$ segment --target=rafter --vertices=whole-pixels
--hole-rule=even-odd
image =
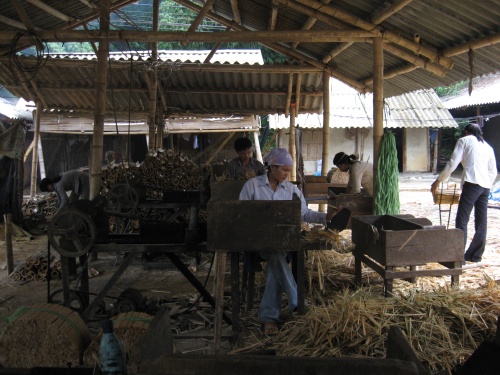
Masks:
[[[351,14],[337,7],[330,5],[325,5],[319,1],[313,0],[275,0],[292,7],[295,3],[299,4],[306,5],[314,11],[325,14],[343,21],[364,30],[372,32],[376,36],[382,36],[385,41],[394,43],[415,53],[426,57],[432,61],[441,65],[449,69],[453,67],[453,60],[444,56],[435,48],[426,47],[419,44],[400,35],[396,32],[386,30],[379,26]]]
[[[205,59],[204,62],[205,63],[209,63],[210,61],[222,44],[221,42],[217,42],[212,49]],[[229,26],[227,28],[226,26],[225,32],[228,32],[232,30],[232,28],[233,27]]]
[[[277,21],[278,13],[278,6],[277,2],[273,0],[272,8],[270,17],[268,30],[272,31],[275,30],[276,25]]]
[[[20,0],[11,0],[11,2],[16,10],[17,14],[18,13],[19,17],[26,27],[26,29],[30,31],[34,31],[35,30],[34,26],[31,21],[31,20],[25,11],[25,10],[19,1]]]
[[[4,23],[5,24],[21,30],[27,30],[27,28],[25,24],[23,23],[4,16],[2,15],[0,15],[0,22]],[[36,30],[40,30],[42,29],[36,28],[34,29]]]
[[[65,14],[50,6],[39,0],[27,0],[27,2],[35,6],[49,14],[66,22],[69,22],[74,20],[75,19]]]
[[[308,18],[303,25],[301,29],[303,30],[307,30],[311,29],[318,19],[317,18],[313,16],[309,16]],[[292,49],[296,49],[299,44],[298,42],[294,42],[292,45]],[[331,0],[320,0],[325,4],[331,3],[330,2]]]
[[[443,55],[449,57],[458,55],[469,51],[469,49],[473,49],[472,50],[488,46],[500,43],[500,32],[497,33],[465,43],[458,45],[453,47],[447,48],[443,51]]]
[[[381,11],[371,16],[371,22],[374,24],[380,24],[386,19],[395,14],[409,4],[415,0],[396,0],[391,4],[390,4],[385,8]]]
[[[276,43],[260,43],[265,46],[288,57],[293,58],[320,69],[328,72],[332,76],[340,80],[361,92],[363,92],[365,88],[364,84],[361,83],[354,79],[336,71],[330,67],[314,59],[299,52],[293,50],[289,47]],[[210,12],[206,15],[211,19],[225,26],[233,26],[234,29],[238,31],[250,31],[250,30],[227,19],[214,13]],[[173,0],[176,2],[196,12],[197,12],[202,8],[187,0]]]
[[[215,0],[206,0],[206,1],[202,8],[198,13],[195,19],[190,26],[187,31],[188,33],[190,32],[194,32],[198,27],[206,16],[207,13],[212,10],[213,2],[214,4]],[[184,41],[181,43],[184,47],[185,46],[187,45],[188,41]]]
[[[233,14],[233,18],[236,23],[240,25],[241,25],[241,18],[239,10],[238,1],[239,0],[230,0]]]

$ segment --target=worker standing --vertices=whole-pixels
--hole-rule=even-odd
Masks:
[[[456,227],[464,232],[464,247],[467,242],[467,227],[472,209],[474,206],[475,224],[475,234],[464,256],[464,261],[480,262],[485,249],[487,229],[487,213],[489,192],[497,176],[496,160],[492,147],[484,141],[482,131],[478,124],[472,123],[466,126],[464,130],[464,136],[458,140],[450,159],[441,173],[431,186],[431,193],[436,194],[440,183],[448,180],[451,174],[461,162],[463,167],[462,180],[462,190],[458,206],[456,218]]]

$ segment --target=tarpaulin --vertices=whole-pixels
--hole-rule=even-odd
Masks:
[[[24,123],[18,123],[5,130],[0,127],[0,156],[6,156],[10,158],[15,159],[22,160],[24,155],[24,145],[26,134],[26,127]]]

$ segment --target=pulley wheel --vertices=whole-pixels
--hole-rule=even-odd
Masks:
[[[68,257],[77,257],[85,254],[90,251],[94,243],[96,236],[96,230],[95,225],[89,216],[84,212],[74,209],[63,209],[56,214],[49,224],[47,233],[50,244],[58,251],[60,255]]]
[[[134,213],[136,209],[139,202],[139,195],[135,188],[127,184],[118,184],[111,188],[107,194],[107,196],[109,203],[110,214],[114,213],[129,214]]]

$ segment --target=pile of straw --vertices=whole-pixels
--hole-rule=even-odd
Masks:
[[[386,352],[386,341],[389,328],[394,325],[401,329],[423,363],[433,372],[445,369],[449,372],[471,355],[481,342],[494,339],[497,316],[500,314],[500,289],[493,289],[458,291],[441,291],[423,294],[409,294],[400,298],[382,298],[380,290],[374,291],[362,289],[356,291],[346,290],[342,293],[329,296],[324,306],[310,307],[307,314],[287,323],[280,331],[273,344],[279,355],[292,356],[365,356],[383,358]]]
[[[83,352],[90,341],[90,334],[86,325],[77,313],[68,308],[54,304],[37,304],[30,307],[22,307],[11,317],[0,338],[0,359],[2,366],[14,368],[55,367],[67,367],[69,362],[75,366],[80,364]]]
[[[126,352],[129,354],[140,336],[148,329],[150,323],[153,318],[151,315],[139,312],[128,312],[126,313],[119,314],[112,318],[115,333],[123,345]],[[93,367],[97,363],[99,363],[99,349],[102,336],[102,332],[99,332],[99,334],[95,336],[85,352],[83,358],[84,365]]]

